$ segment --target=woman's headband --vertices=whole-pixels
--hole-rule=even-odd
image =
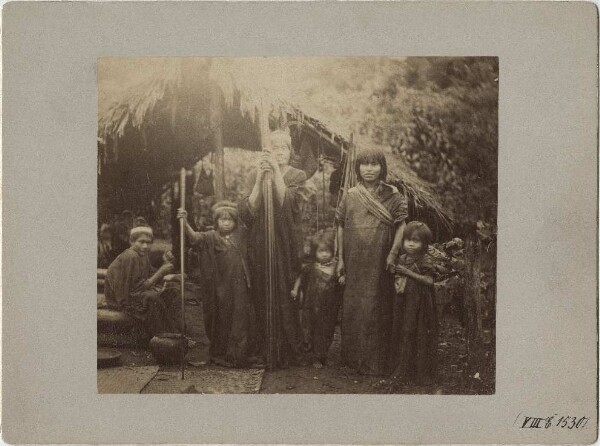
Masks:
[[[153,232],[151,227],[145,226],[139,226],[132,228],[130,232],[130,236],[131,236],[142,233],[149,235],[149,236],[153,236]]]
[[[213,218],[215,218],[222,212],[226,212],[230,214],[230,215],[233,219],[237,219],[238,214],[238,210],[236,206],[234,205],[230,205],[225,204],[221,205],[216,205],[212,207]]]
[[[213,213],[222,210],[232,211],[237,213],[238,209],[236,203],[228,200],[223,200],[214,204],[211,209]]]

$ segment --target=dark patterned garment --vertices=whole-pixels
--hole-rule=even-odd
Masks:
[[[203,314],[206,334],[210,341],[210,358],[237,367],[242,367],[248,364],[248,358],[256,351],[256,324],[251,297],[249,273],[247,269],[246,250],[243,238],[238,230],[227,236],[223,236],[213,230],[207,232],[195,233],[191,238],[191,242],[195,249],[200,250],[203,294]]]
[[[285,366],[298,361],[301,356],[301,340],[298,307],[289,295],[301,267],[302,243],[301,214],[304,198],[303,193],[306,180],[306,173],[290,166],[283,176],[284,181],[287,188],[283,202],[280,206],[277,200],[273,200],[275,227],[275,281],[276,285],[275,302],[276,361],[278,366]],[[249,228],[248,244],[252,279],[258,328],[258,336],[262,354],[266,358],[267,322],[266,285],[266,222],[264,209],[262,201],[256,213],[251,212],[247,196],[239,204],[239,219]],[[256,180],[256,171],[250,178],[248,189],[248,197]]]
[[[397,294],[394,302],[392,340],[392,346],[390,360],[390,366],[396,376],[412,379],[419,381],[433,377],[436,367],[435,357],[437,333],[437,318],[434,288],[403,275],[406,281],[403,292]],[[404,266],[417,274],[434,277],[434,266],[432,258],[427,254],[416,257],[410,257],[404,254],[399,257],[397,264]]]
[[[322,363],[326,362],[328,350],[332,342],[341,301],[341,293],[334,272],[333,265],[323,266],[317,263],[311,263],[304,267],[301,274],[301,289],[304,297],[302,307],[307,316],[305,325],[309,343],[312,347],[313,358]]]
[[[141,255],[132,248],[128,248],[115,259],[108,268],[105,281],[105,295],[108,308],[119,310],[142,322],[148,334],[152,336],[162,333],[179,333],[181,325],[181,310],[178,297],[179,293],[178,288],[174,287],[165,288],[158,285],[147,287],[146,282],[154,273],[148,255]]]
[[[342,307],[342,333],[341,352],[344,363],[363,374],[376,375],[385,375],[388,371],[390,337],[392,326],[392,312],[394,293],[393,275],[386,271],[386,260],[392,245],[396,228],[407,218],[407,202],[404,196],[393,186],[381,183],[370,200],[376,200],[390,213],[392,224],[384,221],[373,212],[374,206],[365,206],[365,198],[358,188],[352,188],[344,195],[336,213],[337,224],[344,227],[344,262],[346,279]]]

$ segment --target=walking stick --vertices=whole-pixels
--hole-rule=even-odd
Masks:
[[[185,331],[185,290],[184,269],[185,247],[185,228],[186,222],[184,219],[180,219],[180,272],[181,300],[181,324],[182,342],[186,342]],[[181,208],[185,210],[185,194],[186,172],[185,168],[182,168],[180,172],[180,202]],[[181,350],[181,379],[184,380],[185,362],[185,353],[186,349],[182,343]]]

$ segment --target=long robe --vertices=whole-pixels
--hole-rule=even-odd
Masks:
[[[254,353],[256,339],[254,310],[250,292],[250,278],[247,266],[245,242],[238,229],[225,238],[216,231],[194,233],[190,240],[193,246],[200,251],[203,295],[203,311],[205,330],[210,342],[210,359],[221,359],[233,366],[243,366],[247,364],[249,356]]]
[[[390,251],[397,226],[407,218],[407,203],[405,198],[395,187],[381,183],[377,189],[375,198],[387,209],[393,220],[393,225],[386,224],[373,214],[361,201],[357,188],[351,188],[344,195],[336,212],[336,222],[344,228],[344,260],[346,280],[342,305],[342,326],[341,353],[343,362],[363,374],[382,375],[388,372],[389,349],[390,335],[392,327],[392,310],[394,293],[393,282],[393,275],[386,271],[386,259]]]
[[[434,287],[426,285],[404,275],[406,282],[403,292],[396,295],[393,314],[392,347],[390,358],[390,366],[397,376],[407,378],[413,378],[418,381],[433,377],[436,366],[436,357],[437,315],[436,311]],[[426,254],[413,259],[404,254],[396,262],[419,274],[434,277],[434,266],[431,257]]]
[[[166,288],[156,285],[146,288],[143,283],[154,274],[148,255],[141,255],[132,248],[128,248],[119,255],[109,266],[106,274],[105,285],[105,294],[107,307],[123,311],[135,319],[142,322],[148,334],[152,336],[162,333],[180,333],[181,311],[178,301],[178,290],[175,286]]]
[[[306,173],[290,166],[283,176],[287,189],[281,206],[275,196],[273,202],[275,230],[274,238],[275,242],[275,280],[276,284],[274,309],[276,330],[275,341],[276,345],[274,365],[284,366],[299,359],[301,343],[299,317],[297,305],[290,297],[290,292],[301,268],[302,241],[301,220],[302,205],[304,200],[302,193],[306,179]],[[266,259],[265,248],[267,244],[265,231],[266,225],[262,200],[254,214],[250,209],[247,196],[239,204],[239,217],[249,229],[248,246],[258,328],[259,344],[264,356],[267,348],[267,334]],[[256,171],[249,180],[248,197],[256,180]]]

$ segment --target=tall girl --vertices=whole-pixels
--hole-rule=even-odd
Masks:
[[[354,168],[359,181],[357,186],[346,191],[336,212],[339,259],[336,269],[338,276],[343,277],[345,272],[345,288],[343,297],[341,354],[343,362],[363,374],[380,375],[388,373],[388,366],[394,292],[393,279],[394,264],[400,248],[407,215],[407,203],[405,198],[394,186],[386,184],[387,165],[384,153],[378,150],[369,150],[358,154]]]

